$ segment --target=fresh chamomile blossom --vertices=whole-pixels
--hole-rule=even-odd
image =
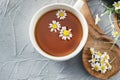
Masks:
[[[101,58],[99,62],[101,63],[99,64],[104,64],[105,62],[105,60]]]
[[[94,48],[90,48],[91,55],[92,54],[94,54]]]
[[[105,60],[109,60],[110,58],[108,54],[106,53],[108,52],[104,52],[104,54],[100,57],[103,58]]]
[[[105,52],[101,53],[101,52],[94,49],[95,48],[90,48],[90,51],[92,55],[91,59],[87,61],[91,64],[92,70],[94,70],[98,72],[99,71],[104,74],[104,72],[105,74],[107,70],[111,70],[112,68],[112,67],[109,62],[110,57],[109,56],[107,53],[108,52]]]
[[[120,9],[120,1],[116,2],[114,2],[113,6],[115,7],[115,11],[116,10]]]
[[[119,32],[117,31],[112,31],[112,32],[113,37],[118,37],[119,36]]]
[[[95,20],[95,25],[97,25],[100,20],[101,20],[98,14],[97,13]]]
[[[68,40],[66,39],[70,40],[72,37],[72,35],[71,30],[73,29],[68,29],[67,31],[66,26],[63,26],[61,30],[60,31],[59,37],[61,37],[63,41],[64,40]]]
[[[90,62],[95,63],[97,61],[96,58],[92,58],[92,59],[87,62]]]
[[[97,61],[96,63],[94,63],[90,66],[92,66],[92,70],[99,71],[100,69],[100,65]]]
[[[96,52],[95,58],[100,58],[102,54],[101,52],[97,51]]]
[[[61,19],[65,19],[67,15],[67,14],[65,10],[59,9],[61,10],[58,10],[57,14],[56,12],[57,19],[58,17],[61,21]]]
[[[49,24],[49,28],[52,30],[49,31],[53,32],[57,32],[57,29],[59,31],[61,27],[59,22],[58,22],[54,20],[53,19],[52,23]]]
[[[105,73],[107,70],[107,66],[104,64],[103,63],[100,67],[101,73]]]

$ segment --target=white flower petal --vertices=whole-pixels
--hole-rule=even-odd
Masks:
[[[98,22],[102,19],[100,19],[97,13],[95,20],[95,25],[99,23]]]
[[[52,26],[51,22],[49,25]]]
[[[63,25],[62,30],[66,30],[66,26],[64,26]]]
[[[60,14],[58,13],[56,13],[57,18],[58,17],[60,17],[58,15]]]
[[[101,73],[105,73],[107,71],[105,70],[101,70]]]
[[[61,29],[57,28],[58,31]]]
[[[70,34],[69,37],[72,37],[72,34]]]
[[[62,31],[59,33],[63,35],[63,32]]]
[[[52,26],[49,26],[49,28],[52,28]]]
[[[60,34],[59,37],[62,37],[64,35]]]
[[[70,32],[72,29],[69,29]]]
[[[61,38],[64,40],[66,40],[66,37],[64,36]]]
[[[54,31],[57,32],[56,28]]]
[[[70,40],[70,37],[67,37],[68,40]]]
[[[92,62],[92,60],[88,60],[88,62]]]
[[[53,32],[54,30],[52,27],[50,31]]]
[[[56,17],[59,18],[59,16]]]

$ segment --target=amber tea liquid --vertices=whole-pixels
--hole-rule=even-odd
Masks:
[[[35,35],[36,41],[39,47],[45,52],[50,55],[57,57],[65,56],[70,54],[71,53],[76,49],[80,42],[82,38],[83,33],[82,26],[80,22],[77,17],[70,12],[66,10],[67,15],[65,19],[63,20],[61,20],[56,17],[56,12],[59,10],[54,10],[50,11],[46,13],[37,21],[35,31]],[[50,32],[50,28],[48,28],[50,23],[53,21],[54,20],[58,21],[61,25],[62,26],[66,26],[68,28],[72,29],[72,35],[73,35],[71,39],[69,40],[62,40],[59,36],[59,32]]]

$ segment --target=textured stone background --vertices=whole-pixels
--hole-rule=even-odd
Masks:
[[[98,80],[98,79],[93,77],[89,74],[87,73],[82,64],[81,57],[81,53],[74,58],[70,60],[63,62],[56,62],[45,58],[38,53],[33,47],[29,39],[28,28],[29,30],[29,24],[32,17],[35,12],[42,7],[48,4],[59,2],[68,3],[66,4],[74,5],[74,4],[76,0],[0,0],[0,80]],[[99,13],[104,10],[103,9],[99,3],[99,0],[88,0],[89,5],[93,14],[94,17],[95,15],[95,14]],[[104,32],[110,36],[111,36],[110,31],[111,33],[111,30],[109,26],[109,21],[107,15],[104,17],[103,17],[105,21],[101,21],[99,24],[101,29],[103,29]],[[120,73],[118,73],[118,74],[111,78],[110,80],[120,80]]]

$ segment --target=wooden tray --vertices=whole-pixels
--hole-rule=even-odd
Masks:
[[[114,14],[114,24],[118,32],[119,31],[120,33],[120,27],[117,22],[117,14]]]
[[[113,44],[107,43],[103,43],[106,42],[113,42],[113,40],[105,34],[103,32],[96,24],[95,26],[95,22],[93,17],[91,13],[86,0],[84,0],[85,3],[82,8],[81,11],[85,17],[88,23],[89,30],[89,34],[88,39],[84,48],[83,47],[82,58],[83,64],[85,68],[92,76],[102,79],[107,79],[114,75],[119,71],[120,71],[120,49],[116,44],[110,52],[110,49],[112,45]],[[91,69],[91,66],[89,62],[88,61],[90,58],[91,60],[91,54],[88,53],[89,49],[90,48],[92,47],[95,48],[95,49],[100,51],[102,52],[106,52],[104,51],[108,52],[109,56],[110,56],[110,60],[114,59],[115,57],[115,60],[111,63],[112,67],[112,70],[110,71],[108,71],[104,74],[99,73],[101,72],[97,72]]]

